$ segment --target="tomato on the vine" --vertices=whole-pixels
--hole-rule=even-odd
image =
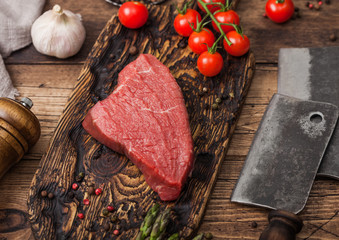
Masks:
[[[294,5],[292,1],[293,0],[268,0],[266,4],[265,11],[266,9],[266,15],[273,21],[277,23],[281,23],[285,22],[291,18],[294,12]]]
[[[215,38],[213,34],[210,30],[206,28],[202,28],[201,30],[197,32],[195,31],[190,35],[188,40],[188,44],[192,51],[197,54],[200,54],[208,50],[208,47],[212,47],[213,43],[215,42]]]
[[[211,13],[215,13],[214,12],[221,9],[221,7],[217,4],[210,4],[212,5],[207,5],[207,7]],[[202,0],[202,2],[207,3],[220,3],[225,4],[225,0]],[[206,11],[202,5],[198,2],[198,6],[205,14],[206,12]]]
[[[240,21],[240,19],[238,15],[235,11],[231,10],[227,10],[229,11],[224,11],[215,13],[214,16],[219,23],[223,23],[227,24],[232,23],[238,25],[239,25]],[[230,25],[221,25],[222,30],[226,33],[230,31],[234,30],[234,27]],[[220,32],[219,28],[217,26],[213,20],[212,22],[213,28],[218,32]]]
[[[195,10],[191,9],[188,9],[184,12],[186,13],[180,13],[175,17],[174,23],[174,27],[177,33],[180,35],[187,37],[193,32],[191,25],[195,28],[197,27],[197,19],[200,23],[201,19],[201,17],[199,13]]]
[[[250,47],[250,42],[247,36],[237,32],[238,31],[234,30],[227,33],[226,32],[226,36],[232,44],[231,43],[230,47],[224,38],[223,43],[225,49],[230,55],[235,56],[241,56],[248,52],[248,51]]]
[[[197,61],[198,70],[205,76],[210,77],[217,76],[215,75],[219,74],[224,65],[222,56],[217,52],[211,53],[208,51],[204,51],[199,57]]]
[[[130,1],[131,2],[127,2],[123,3],[119,9],[118,13],[118,17],[122,25],[123,25],[128,28],[134,29],[142,27],[146,22],[148,18],[148,11],[145,5],[140,2]]]

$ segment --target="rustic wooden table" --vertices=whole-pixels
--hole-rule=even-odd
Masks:
[[[239,174],[257,128],[266,107],[271,97],[277,90],[277,69],[278,49],[284,47],[314,47],[339,45],[339,40],[333,42],[328,39],[332,32],[339,36],[339,1],[332,1],[330,5],[324,4],[319,11],[309,9],[305,7],[306,0],[295,0],[295,5],[300,8],[301,18],[279,25],[274,23],[263,17],[265,0],[252,1],[242,0],[237,8],[245,32],[251,40],[251,48],[256,57],[256,72],[238,123],[208,206],[199,231],[213,233],[215,239],[257,239],[267,223],[268,210],[231,203],[230,196]],[[5,60],[6,65],[10,75],[22,96],[29,96],[35,102],[32,110],[37,116],[41,123],[42,133],[40,140],[28,154],[0,180],[0,239],[34,239],[27,218],[27,210],[26,199],[31,180],[38,167],[42,154],[46,151],[51,137],[85,60],[101,30],[117,9],[103,0],[99,1],[92,1],[88,0],[78,1],[52,0],[47,2],[45,10],[50,9],[55,3],[59,3],[65,8],[82,15],[87,34],[86,41],[80,53],[69,59],[61,60],[41,55],[31,46],[16,52]],[[331,179],[317,178],[312,189],[307,205],[300,215],[304,222],[304,227],[297,239],[339,239],[339,182]],[[253,221],[257,223],[257,228],[252,226]]]

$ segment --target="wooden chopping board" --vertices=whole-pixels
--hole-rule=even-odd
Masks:
[[[183,239],[188,239],[198,228],[223,159],[225,155],[253,75],[255,62],[251,52],[240,58],[229,57],[224,51],[225,67],[218,76],[211,78],[204,78],[196,68],[197,55],[191,52],[187,44],[187,39],[177,35],[173,28],[174,6],[151,6],[149,21],[143,28],[136,30],[130,30],[121,26],[117,17],[113,16],[101,33],[88,57],[72,94],[69,99],[47,151],[42,158],[40,165],[32,181],[28,198],[28,208],[29,218],[35,238],[44,239],[133,239],[136,235],[146,211],[156,202],[173,208],[176,215],[176,223],[171,230],[180,232]],[[194,142],[195,164],[192,175],[188,179],[177,202],[162,202],[146,183],[142,174],[125,156],[117,154],[99,143],[86,133],[81,124],[87,112],[96,102],[105,98],[114,90],[118,74],[126,65],[138,57],[129,53],[130,46],[136,46],[140,53],[151,53],[168,67],[182,89],[190,119],[190,125]],[[116,208],[121,234],[115,237],[112,233],[115,228],[115,223],[108,232],[103,226],[111,219],[102,215],[102,210],[111,204]],[[88,188],[92,184],[103,189],[102,195],[88,195]],[[213,110],[211,106],[219,96],[222,100],[217,110]],[[76,177],[81,172],[86,173],[82,181],[76,181]],[[40,196],[42,191],[53,194],[52,198]],[[76,182],[80,185],[77,191],[73,190],[71,186]],[[81,220],[76,217],[79,212],[84,213],[85,218]],[[87,206],[82,203],[86,197],[91,203]],[[203,92],[202,88],[207,88],[207,93]],[[239,2],[233,1],[233,7]]]

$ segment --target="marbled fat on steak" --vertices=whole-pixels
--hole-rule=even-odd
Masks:
[[[115,151],[124,154],[140,169],[151,188],[158,193],[161,199],[165,201],[175,200],[179,195],[188,175],[192,170],[194,158],[193,149],[193,143],[190,130],[187,111],[181,90],[168,68],[152,55],[142,54],[137,59],[126,66],[119,74],[117,86],[113,93],[104,100],[99,102],[89,111],[82,124],[85,130],[97,140]]]

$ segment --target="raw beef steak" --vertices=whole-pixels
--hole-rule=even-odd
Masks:
[[[175,200],[179,195],[183,185],[192,169],[194,160],[193,151],[193,144],[189,124],[188,116],[181,90],[168,68],[150,54],[142,54],[137,59],[126,66],[119,74],[117,86],[113,93],[104,100],[98,103],[89,111],[82,124],[85,130],[97,140],[115,151],[124,154],[140,169],[151,188],[158,193],[161,199],[166,201]]]

